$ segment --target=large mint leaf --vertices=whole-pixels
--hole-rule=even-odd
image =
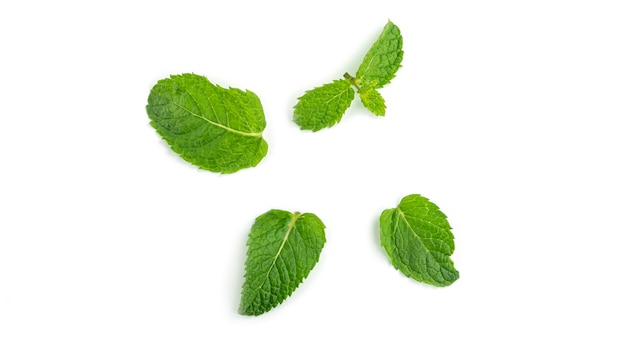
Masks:
[[[259,99],[253,92],[231,88],[227,89],[213,84],[205,77],[193,74],[182,74],[161,80],[153,87],[148,98],[147,111],[151,124],[176,153],[189,162],[203,169],[223,173],[232,173],[244,168],[256,166],[267,153],[268,146],[262,135],[266,125],[263,109]]]
[[[402,51],[403,41],[402,36],[398,27],[389,20],[381,34],[368,51],[356,73],[356,78],[360,80],[363,84],[371,86],[375,88],[380,88],[390,82],[400,67],[403,56],[403,49]]]
[[[449,256],[454,252],[454,237],[446,217],[437,206],[424,197],[417,195],[410,195],[403,198],[397,208],[389,209],[382,212],[380,219],[380,232],[381,244],[387,253],[394,267],[409,277],[421,282],[437,286],[448,286],[459,278],[459,274]]]
[[[247,242],[248,249],[245,267],[245,281],[242,289],[239,313],[246,315],[260,315],[272,309],[289,297],[292,293],[308,275],[318,261],[320,254],[325,242],[324,224],[316,215],[309,213],[292,213],[281,210],[271,210],[257,218],[251,229]]]
[[[300,97],[298,102],[294,108],[294,113],[293,120],[304,130],[308,130],[317,131],[323,128],[332,126],[339,122],[354,98],[355,94],[350,81],[346,79],[341,79],[315,88],[306,92]]]

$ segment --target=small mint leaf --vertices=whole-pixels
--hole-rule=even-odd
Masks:
[[[248,248],[245,266],[245,280],[242,288],[239,312],[244,315],[260,315],[272,309],[289,297],[315,266],[318,261],[325,242],[325,227],[321,220],[315,215],[310,213],[292,213],[281,210],[271,210],[258,217],[250,231],[247,243]]]
[[[401,65],[403,54],[402,48],[403,44],[402,36],[398,27],[389,20],[381,34],[368,51],[357,71],[356,76],[363,84],[370,85],[375,88],[380,88],[390,82]]]
[[[383,98],[378,91],[370,86],[363,86],[358,91],[360,98],[364,106],[373,113],[377,116],[384,116],[386,108],[385,102]]]
[[[350,81],[346,79],[336,80],[332,82],[308,91],[298,99],[298,103],[295,105],[293,119],[303,130],[308,130],[317,131],[323,128],[330,127],[334,125],[340,121],[343,115],[354,99],[355,94]]]
[[[203,169],[223,173],[232,173],[244,168],[256,166],[267,153],[268,146],[262,135],[266,125],[263,109],[259,98],[252,92],[232,88],[226,89],[213,84],[205,77],[193,74],[182,74],[161,80],[153,87],[148,98],[147,113],[151,121],[150,123],[175,152],[187,161]]]
[[[403,198],[397,208],[388,209],[382,212],[380,219],[380,234],[381,244],[387,253],[393,266],[407,276],[421,282],[437,286],[448,286],[459,278],[459,274],[450,258],[455,248],[453,235],[445,214],[441,212],[437,206],[424,197],[414,194]]]

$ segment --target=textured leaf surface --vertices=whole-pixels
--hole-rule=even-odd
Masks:
[[[324,85],[305,92],[300,98],[294,109],[294,113],[293,120],[304,130],[308,130],[317,131],[323,128],[330,127],[334,125],[340,121],[343,115],[354,99],[355,94],[350,81],[346,79],[341,79]]]
[[[369,86],[364,86],[359,89],[359,95],[362,102],[365,107],[373,113],[378,116],[384,116],[386,108],[385,102],[383,98],[378,91],[373,88]]]
[[[309,213],[301,214],[297,212],[293,213],[281,210],[271,210],[257,218],[250,232],[247,243],[248,247],[245,269],[245,280],[242,290],[239,312],[245,315],[260,315],[275,307],[289,297],[292,293],[308,275],[318,261],[320,254],[325,242],[324,224],[316,215]]]
[[[213,84],[205,77],[193,74],[182,74],[161,80],[153,87],[148,98],[147,112],[151,120],[151,124],[176,153],[189,162],[203,169],[224,173],[232,173],[241,169],[257,165],[266,154],[268,146],[262,135],[266,125],[263,109],[259,99],[254,93],[233,88],[226,89]]]
[[[437,286],[448,286],[459,278],[459,274],[450,258],[454,250],[454,237],[446,217],[437,206],[424,197],[417,195],[409,195],[402,199],[397,208],[384,210],[380,218],[381,234],[381,244],[389,256],[394,267],[406,275],[418,281]]]
[[[366,54],[355,76],[365,84],[370,85],[375,88],[380,88],[390,82],[400,67],[403,56],[403,40],[399,28],[389,20],[378,38]]]

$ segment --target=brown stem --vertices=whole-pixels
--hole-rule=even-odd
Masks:
[[[360,90],[361,87],[359,85],[358,79],[350,75],[350,74],[346,72],[343,76],[344,76],[344,78],[349,80],[353,86],[354,86],[358,89],[356,90]]]

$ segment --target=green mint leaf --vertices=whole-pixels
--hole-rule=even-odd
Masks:
[[[397,208],[389,209],[382,212],[380,219],[380,230],[381,244],[387,253],[393,266],[407,276],[421,282],[437,286],[448,286],[459,278],[459,274],[450,258],[454,250],[454,237],[446,217],[437,206],[424,197],[417,195],[410,195],[403,198]]]
[[[308,91],[300,97],[298,102],[295,106],[293,120],[304,130],[308,130],[317,131],[323,128],[332,126],[339,122],[343,115],[354,99],[354,91],[349,80],[345,79],[341,80],[336,80],[332,82]]]
[[[182,74],[161,80],[153,87],[148,98],[147,112],[152,125],[165,141],[170,145],[171,149],[187,161],[203,169],[223,173],[232,173],[244,168],[256,166],[267,153],[268,146],[262,135],[266,125],[263,109],[259,99],[253,92],[231,88],[227,89],[213,84],[205,77],[193,74]]]
[[[380,88],[390,82],[400,67],[403,56],[403,49],[402,51],[403,40],[399,29],[396,25],[389,21],[376,41],[370,48],[357,71],[356,77],[364,84],[369,85],[375,88]]]
[[[289,297],[292,293],[308,275],[318,261],[325,242],[324,224],[316,215],[309,213],[301,214],[297,212],[293,213],[281,210],[271,210],[257,218],[251,229],[247,242],[248,249],[245,267],[245,280],[242,290],[239,312],[244,315],[260,315],[272,309]]]
[[[360,98],[364,106],[373,113],[377,116],[384,116],[386,107],[385,102],[383,98],[377,90],[370,86],[363,86],[358,91]]]

